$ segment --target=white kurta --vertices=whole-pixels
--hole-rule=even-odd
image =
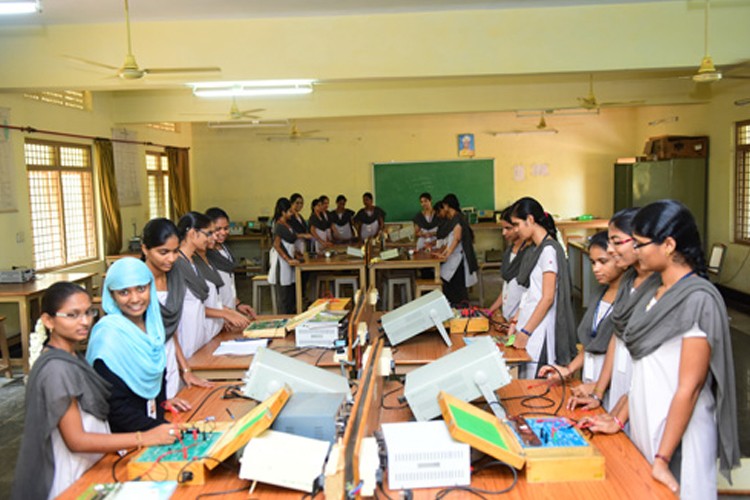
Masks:
[[[593,354],[585,351],[584,356],[584,361],[582,373],[582,379],[583,383],[597,383],[605,360],[606,354]],[[611,312],[612,304],[604,301],[599,301],[593,322],[595,329]]]
[[[288,286],[294,284],[296,280],[294,268],[287,263],[284,259],[279,256],[275,248],[272,247],[269,253],[269,267],[268,282],[273,285]],[[282,239],[281,243],[283,247],[290,256],[294,256],[294,251],[295,245],[287,242]]]
[[[605,405],[605,410],[610,411],[623,395],[628,394],[631,386],[632,376],[632,360],[629,352],[623,341],[619,337],[615,337],[615,350],[612,374],[608,395],[608,405]]]
[[[313,233],[324,242],[328,242],[332,241],[331,229],[330,228],[324,231],[321,230],[316,227],[311,226],[311,232],[315,232]],[[324,251],[324,247],[322,243],[318,240],[314,240],[314,248],[316,253],[321,253]]]
[[[179,337],[180,346],[186,359],[188,359],[203,345],[203,341],[207,336],[205,332],[207,325],[205,313],[205,304],[201,301],[187,288],[185,295],[180,322],[177,330]]]
[[[502,297],[503,301],[502,306],[502,313],[504,318],[511,319],[517,312],[522,296],[526,289],[517,283],[516,277],[508,281],[503,281],[502,292]],[[510,259],[511,263],[516,257],[517,253],[511,253]]]
[[[440,275],[443,280],[450,282],[462,261],[464,265],[464,270],[465,286],[468,288],[476,284],[478,280],[476,272],[469,272],[469,266],[461,241],[456,246],[453,251],[448,257],[445,262],[441,263],[440,270]],[[454,232],[451,232],[445,240],[445,245],[450,247],[454,240]]]
[[[224,284],[219,290],[219,294],[223,305],[228,308],[232,309],[236,309],[236,299],[237,295],[235,282],[234,273],[230,273],[216,269],[221,277]],[[230,257],[229,253],[224,247],[218,248],[216,249],[225,257],[229,259]]]
[[[336,228],[336,234],[338,235],[336,239],[343,241],[347,241],[353,239],[353,234],[351,224],[344,225],[336,225],[335,230]]]
[[[181,382],[180,371],[176,356],[175,347],[175,337],[174,335],[165,343],[166,365],[166,396],[168,400],[175,396],[181,387]],[[163,305],[165,304],[168,296],[168,291],[157,291],[159,303]]]
[[[64,491],[77,480],[92,466],[103,457],[104,453],[79,453],[70,451],[62,437],[57,426],[52,432],[51,437],[55,467],[54,476],[48,499],[54,499]],[[78,404],[84,432],[110,434],[110,429],[107,421],[99,419],[81,409],[80,404]]]
[[[556,363],[555,348],[556,294],[555,299],[542,320],[532,333],[525,348],[533,361],[525,365],[521,371],[521,378],[533,379],[536,375],[539,359],[546,340],[547,364]],[[548,245],[542,251],[531,273],[529,287],[522,295],[519,307],[519,313],[517,327],[520,331],[529,320],[542,296],[543,274],[549,272],[558,273],[557,255],[554,247]]]
[[[376,220],[371,223],[367,224],[363,223],[360,228],[360,237],[363,241],[368,238],[376,235],[380,231],[380,226],[379,221]]]
[[[668,412],[679,382],[679,369],[683,338],[706,337],[696,324],[687,332],[666,342],[655,351],[641,359],[633,361],[633,371],[632,386],[629,397],[630,437],[648,461],[652,464],[664,432]],[[710,372],[699,395],[691,417],[681,441],[680,491],[682,500],[704,500],[717,498],[717,436],[715,400],[711,390],[712,380]]]
[[[205,319],[206,327],[204,331],[204,335],[200,348],[211,340],[216,335],[220,332],[224,323],[222,318],[210,318],[206,317]],[[209,290],[209,294],[205,302],[205,308],[223,309],[223,304],[217,288],[215,284],[207,280],[206,280]]]

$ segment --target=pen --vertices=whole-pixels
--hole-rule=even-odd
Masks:
[[[229,415],[232,420],[236,419],[235,418],[233,414],[232,413],[229,408],[226,408],[226,411],[228,415]]]

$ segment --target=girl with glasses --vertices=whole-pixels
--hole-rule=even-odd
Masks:
[[[110,409],[108,400],[112,388],[109,383],[97,374],[78,350],[79,343],[87,338],[96,312],[86,291],[78,285],[60,281],[49,288],[42,299],[42,312],[35,334],[39,342],[44,344],[41,354],[33,363],[26,389],[26,411],[24,427],[11,495],[12,499],[55,498],[74,482],[106,453],[145,445],[170,444],[176,439],[169,432],[171,428],[168,424],[157,426],[146,432],[111,434],[107,419]]]
[[[739,465],[739,446],[733,360],[726,307],[720,294],[705,276],[705,260],[697,227],[693,216],[685,206],[675,200],[663,200],[648,205],[640,210],[633,221],[633,236],[640,265],[658,276],[658,288],[640,298],[622,336],[633,360],[632,386],[623,406],[611,414],[581,420],[595,431],[610,433],[620,431],[621,423],[630,420],[630,438],[652,465],[652,476],[685,499],[708,499],[717,497],[716,479],[717,465],[728,479],[731,469]]]

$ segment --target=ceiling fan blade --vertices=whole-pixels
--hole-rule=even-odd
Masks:
[[[599,106],[602,107],[621,107],[637,105],[645,104],[647,102],[644,100],[633,100],[629,101],[609,102],[600,103]]]
[[[253,109],[239,111],[243,114],[262,113],[260,112],[266,111],[266,108],[257,108]]]
[[[319,129],[315,129],[314,130],[298,131],[296,135],[305,136],[321,132],[321,130]]]
[[[75,56],[63,55],[64,58],[80,62],[85,64],[99,67],[114,71],[120,70],[119,68],[114,66],[83,58]]]
[[[217,72],[221,72],[221,68],[217,67],[183,67],[181,68],[148,68],[141,70],[147,74],[159,74],[182,73],[196,73]]]

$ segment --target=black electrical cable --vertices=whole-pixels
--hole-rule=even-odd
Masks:
[[[193,411],[190,416],[185,421],[191,421],[196,414],[213,394],[220,390],[232,386],[230,385],[220,385],[211,390],[202,400],[199,404]]]
[[[116,474],[116,468],[117,466],[124,458],[132,453],[138,449],[134,448],[119,456],[112,465],[112,469],[111,469],[113,481],[116,482],[120,482],[117,477]]]
[[[399,406],[389,406],[385,404],[385,399],[392,394],[396,393],[403,388],[403,385],[396,388],[384,393],[381,398],[381,408],[388,410],[396,410],[408,408],[408,404],[403,404]]]
[[[233,493],[237,493],[246,491],[248,487],[243,487],[235,489],[215,492],[203,493],[200,494],[195,497],[195,500],[199,500],[202,498],[214,496],[220,496]]]
[[[518,481],[518,473],[515,468],[504,462],[496,460],[474,468],[473,475],[474,475],[481,471],[492,467],[499,466],[507,467],[511,472],[513,476],[513,481],[508,487],[500,490],[487,490],[480,488],[465,486],[459,486],[447,488],[438,491],[435,497],[435,500],[441,500],[451,493],[463,491],[486,500],[485,495],[499,495],[504,494],[512,490],[516,485]]]

